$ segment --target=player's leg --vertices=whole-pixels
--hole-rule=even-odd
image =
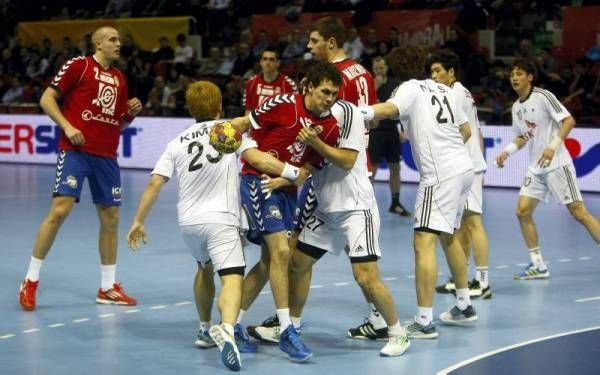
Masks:
[[[390,212],[396,213],[404,217],[411,217],[412,213],[403,206],[400,201],[400,194],[401,182],[400,171],[401,151],[400,134],[395,130],[388,132],[385,140],[383,140],[384,146],[385,157],[388,162],[390,177],[389,182],[392,198],[392,202],[389,211]]]
[[[323,250],[314,248],[308,245],[301,243],[302,250],[297,249],[294,252],[290,261],[290,272],[289,276],[290,288],[290,310],[291,316],[297,320],[294,326],[298,329],[303,310],[309,293],[313,265],[326,253]]]
[[[242,296],[241,309],[244,312],[248,310],[266,284],[269,279],[270,254],[265,244],[261,244],[261,255],[260,259],[248,273],[244,279]],[[238,320],[241,321],[243,314],[242,313]]]
[[[489,243],[487,233],[483,225],[481,214],[466,210],[463,216],[463,226],[466,228],[461,227],[461,232],[465,229],[469,233],[470,243],[472,244],[476,270],[475,285],[470,285],[471,296],[475,296],[482,299],[488,299],[492,296],[489,284]],[[481,292],[473,294],[473,291],[479,289]],[[464,255],[468,256],[466,250]]]
[[[196,307],[198,313],[200,324],[199,329],[195,343],[195,345],[201,348],[208,348],[213,347],[216,345],[210,336],[208,332],[212,324],[211,319],[213,302],[215,294],[214,272],[213,267],[211,262],[206,263],[203,267],[201,262],[197,262],[198,268],[194,280],[194,284],[193,288]]]
[[[600,223],[587,209],[583,201],[577,201],[571,203],[567,205],[568,210],[575,219],[585,227],[591,236],[596,242],[600,247]]]

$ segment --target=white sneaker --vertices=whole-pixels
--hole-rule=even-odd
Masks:
[[[399,356],[403,354],[410,346],[410,342],[407,335],[400,336],[390,336],[387,344],[382,348],[380,352],[380,356],[386,357]]]
[[[208,331],[207,330],[199,329],[196,340],[195,341],[195,345],[203,349],[211,348],[212,347],[216,346],[216,344],[210,336]]]
[[[209,334],[216,344],[221,352],[221,359],[224,365],[233,371],[239,371],[241,368],[241,358],[233,336],[229,335],[222,325],[214,325],[209,329]]]
[[[259,326],[255,326],[254,329],[255,335],[251,336],[257,337],[261,340],[270,342],[275,343],[279,343],[280,337],[280,326],[271,327]]]

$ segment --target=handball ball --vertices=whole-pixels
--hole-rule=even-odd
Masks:
[[[221,153],[228,154],[235,152],[240,147],[242,136],[233,126],[230,122],[226,121],[227,122],[218,123],[213,126],[209,134],[210,144],[214,149]]]

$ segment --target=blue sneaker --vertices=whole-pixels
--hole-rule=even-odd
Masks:
[[[240,354],[236,345],[235,340],[221,325],[215,325],[210,328],[209,333],[211,337],[217,345],[221,353],[221,362],[232,371],[239,371],[241,368],[241,359]]]
[[[547,279],[550,275],[547,267],[541,268],[535,267],[531,262],[525,269],[524,271],[519,274],[513,276],[515,280],[523,280],[542,279]]]
[[[280,335],[279,348],[283,351],[288,354],[288,359],[295,362],[304,362],[311,358],[313,354],[311,350],[303,343],[293,325],[290,324]]]
[[[216,346],[216,344],[210,336],[208,331],[207,330],[199,329],[196,340],[195,341],[195,345],[201,348],[205,349],[210,348]]]
[[[238,350],[242,353],[253,353],[257,352],[257,345],[251,341],[246,329],[239,323],[234,326],[234,334],[236,343]]]
[[[447,312],[442,313],[439,317],[442,323],[449,325],[459,325],[468,324],[477,321],[478,319],[477,315],[472,305],[468,305],[464,310],[460,310],[457,306],[455,306]]]

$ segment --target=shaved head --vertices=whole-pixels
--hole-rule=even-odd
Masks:
[[[95,51],[94,55],[103,65],[107,65],[119,59],[120,55],[120,45],[121,47],[119,32],[113,27],[105,26],[97,29],[91,36]]]
[[[117,33],[118,35],[118,32],[114,27],[104,26],[99,28],[92,34],[92,41],[95,46],[98,42],[99,43],[109,35],[113,33]]]

